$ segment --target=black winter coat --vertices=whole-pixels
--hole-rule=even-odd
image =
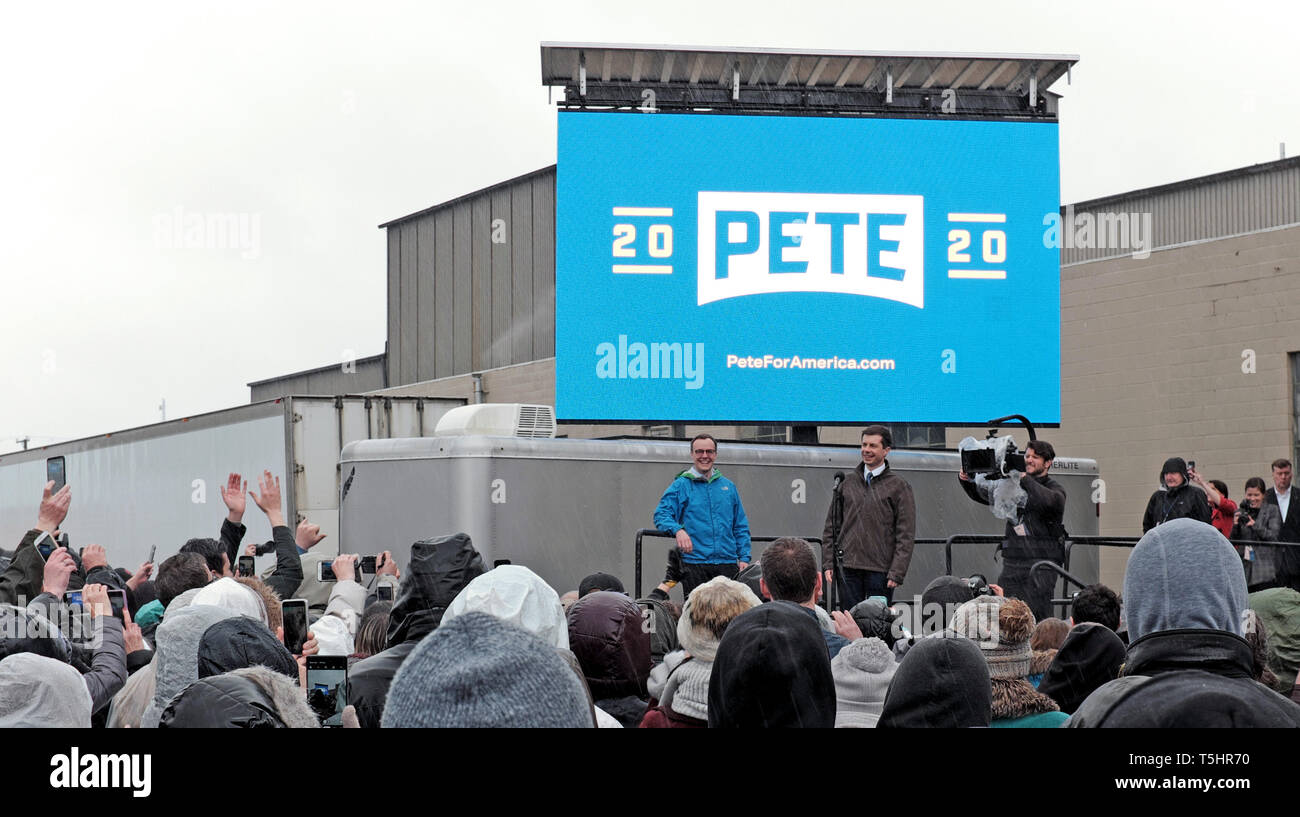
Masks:
[[[1157,525],[1174,519],[1188,518],[1211,524],[1212,512],[1205,494],[1199,489],[1186,482],[1177,488],[1155,491],[1150,498],[1143,519],[1143,533],[1147,532]]]
[[[1180,629],[1155,632],[1136,640],[1129,649],[1122,677],[1099,688],[1084,701],[1066,725],[1073,727],[1218,727],[1223,728],[1300,727],[1300,706],[1254,680],[1253,651],[1244,639],[1226,631],[1196,629]]]
[[[350,669],[348,702],[355,707],[360,725],[364,728],[379,728],[388,691],[397,670],[422,639],[436,628],[450,603],[468,583],[485,571],[483,561],[467,534],[459,533],[435,539],[418,541],[412,545],[411,559],[390,615],[386,650],[354,664]]]

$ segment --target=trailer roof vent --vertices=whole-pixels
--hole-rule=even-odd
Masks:
[[[556,424],[553,406],[510,403],[497,404],[478,404],[459,407],[450,410],[439,420],[435,430],[435,436],[466,436],[470,435],[505,436],[531,438],[554,438],[556,433]]]

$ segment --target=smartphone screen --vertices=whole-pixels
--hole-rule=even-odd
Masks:
[[[393,601],[393,589],[391,585],[385,584],[379,586],[377,589],[377,600],[382,601]]]
[[[361,571],[372,575],[376,573],[376,560],[377,556],[363,556],[360,561],[360,567]]]
[[[318,581],[325,582],[331,582],[338,581],[332,567],[332,563],[328,562],[320,562],[318,565]]]
[[[324,656],[314,655],[307,658],[307,702],[324,727],[342,727],[342,711],[346,705],[347,691],[347,656]]]
[[[251,556],[240,556],[238,559],[238,565],[237,576],[250,577],[254,576],[255,570],[255,558]]]
[[[47,481],[52,481],[55,483],[51,492],[56,492],[62,489],[66,484],[65,462],[64,457],[60,456],[47,459]]]
[[[48,561],[56,545],[55,541],[49,537],[44,537],[36,546],[39,553],[44,561]]]
[[[126,622],[125,614],[126,608],[126,596],[124,590],[110,589],[107,592],[112,608],[112,615],[117,618],[125,624]]]
[[[69,606],[83,606],[82,591],[78,590],[76,591],[68,591],[64,593],[64,603]]]
[[[282,603],[284,643],[289,652],[295,655],[301,655],[302,647],[307,638],[308,623],[307,614],[307,601],[303,599],[289,599]]]

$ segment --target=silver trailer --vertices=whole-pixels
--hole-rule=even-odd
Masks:
[[[616,574],[632,592],[636,531],[653,527],[652,513],[664,489],[689,463],[688,443],[645,439],[591,440],[464,436],[360,441],[343,447],[340,470],[346,486],[340,505],[342,539],[365,554],[391,549],[405,564],[413,541],[461,531],[468,533],[489,564],[502,558],[530,567],[561,593],[576,588],[581,577],[599,570]],[[753,535],[821,537],[835,473],[853,468],[861,459],[857,447],[770,445],[722,442],[718,468],[738,485]],[[895,449],[889,463],[911,483],[918,503],[918,538],[940,538],[963,533],[1001,534],[1005,523],[963,493],[956,476],[961,461],[956,451],[918,451]],[[1094,460],[1058,458],[1052,472],[1068,493],[1065,527],[1073,535],[1097,535],[1097,510],[1091,499],[1098,468]],[[917,544],[905,584],[895,593],[896,601],[918,595],[930,579],[945,572],[943,544]],[[993,543],[955,545],[952,569],[958,576],[980,571],[994,581],[1000,568],[993,560]],[[643,543],[644,593],[660,581],[672,539],[646,536]],[[1071,572],[1092,582],[1098,579],[1097,551],[1079,546],[1072,554]]]
[[[338,552],[339,452],[354,440],[431,435],[441,416],[464,401],[448,399],[350,396],[330,397],[292,396],[0,456],[0,546],[12,550],[35,521],[49,458],[63,456],[72,496],[71,509],[63,527],[74,549],[94,542],[106,546],[112,564],[134,569],[156,544],[158,561],[175,553],[189,537],[216,537],[226,510],[219,492],[230,472],[241,472],[255,491],[258,477],[265,469],[281,479],[285,517],[292,524],[306,516],[329,536],[318,546],[327,552]],[[264,514],[250,500],[243,521],[250,528],[245,541],[267,541],[271,533]],[[266,556],[259,568],[273,566],[273,556]]]

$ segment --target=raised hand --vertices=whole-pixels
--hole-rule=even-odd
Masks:
[[[272,527],[284,526],[284,518],[282,510],[280,482],[278,477],[273,477],[269,469],[258,479],[260,494],[250,490],[249,494],[257,505],[267,516]]]
[[[36,529],[52,533],[57,530],[67,515],[70,505],[70,486],[65,484],[58,492],[52,493],[54,482],[49,480],[44,487],[43,497],[39,507]]]
[[[231,472],[228,477],[227,485],[221,487],[221,496],[228,509],[227,519],[235,524],[240,524],[245,511],[248,488],[247,482],[240,474]]]
[[[304,550],[308,550],[315,545],[324,539],[327,535],[320,533],[320,526],[312,524],[305,518],[297,527],[295,538],[297,546]]]

